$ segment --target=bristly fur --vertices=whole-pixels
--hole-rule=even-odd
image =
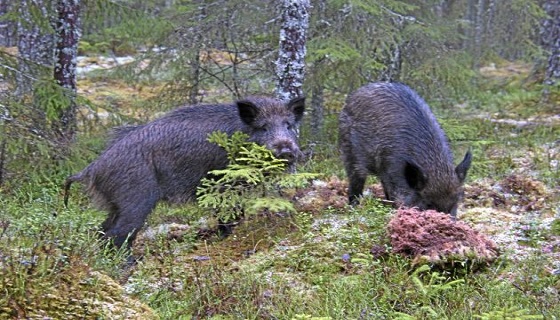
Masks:
[[[471,156],[468,152],[464,160],[456,169],[453,165],[453,156],[447,138],[427,104],[417,93],[404,84],[382,82],[367,84],[350,94],[340,115],[339,124],[339,143],[349,180],[349,201],[354,204],[362,192],[365,181],[368,174],[377,175],[382,182],[387,199],[408,206],[414,206],[424,209],[433,209],[443,212],[455,214],[457,205],[463,194],[462,185],[471,161]]]
[[[100,156],[79,173],[68,178],[64,186],[66,204],[68,199],[68,192],[72,182],[79,181],[83,183],[96,206],[110,213],[102,226],[106,237],[113,239],[114,245],[121,246],[128,239],[128,245],[132,241],[148,215],[160,200],[177,203],[193,200],[200,181],[211,170],[226,168],[227,162],[227,153],[222,148],[207,141],[208,135],[216,131],[222,131],[230,135],[237,131],[245,132],[252,141],[265,146],[275,153],[277,157],[286,158],[292,167],[301,152],[298,147],[296,130],[304,111],[304,98],[296,98],[286,104],[276,99],[264,97],[250,97],[231,104],[211,104],[180,107],[155,120],[144,125],[120,127],[114,130],[106,148]]]

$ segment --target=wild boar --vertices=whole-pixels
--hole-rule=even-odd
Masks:
[[[349,95],[339,117],[339,145],[349,182],[349,202],[354,205],[362,194],[365,182],[368,174],[376,175],[381,181],[387,199],[408,207],[417,207],[422,210],[432,209],[456,216],[457,206],[463,195],[463,184],[470,166],[472,157],[469,150],[458,167],[454,167],[452,154],[446,136],[426,102],[414,91],[406,85],[398,83],[379,82],[365,85]]]
[[[112,138],[101,155],[83,170],[67,179],[65,185],[65,202],[67,202],[69,188],[74,181],[82,182],[96,205],[101,209],[108,211],[109,215],[102,225],[103,236],[112,240],[115,246],[130,245],[147,218],[160,200],[177,203],[193,200],[200,181],[211,170],[225,168],[228,162],[225,150],[207,140],[209,134],[216,131],[221,131],[230,135],[237,131],[243,132],[250,136],[249,140],[265,146],[271,150],[277,157],[286,159],[292,168],[301,152],[297,142],[297,128],[304,113],[304,98],[296,98],[286,103],[276,99],[259,96],[255,96],[228,104],[211,104],[180,107],[155,120],[143,125],[117,128]]]

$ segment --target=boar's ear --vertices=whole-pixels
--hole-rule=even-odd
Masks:
[[[241,100],[236,102],[238,108],[240,119],[241,117],[242,121],[249,125],[251,125],[257,117],[259,113],[259,109],[258,108],[253,102],[245,100]]]
[[[287,104],[287,108],[294,113],[297,122],[298,122],[302,119],[305,109],[305,97],[296,97],[288,102]]]
[[[469,150],[465,155],[465,156],[461,163],[456,167],[455,171],[459,180],[462,182],[465,180],[466,176],[471,164],[472,156],[471,152]]]
[[[422,170],[415,164],[406,160],[404,171],[405,178],[409,186],[413,189],[419,191],[425,188],[427,182],[427,178],[424,174]]]

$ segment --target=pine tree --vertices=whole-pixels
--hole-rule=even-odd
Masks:
[[[61,86],[68,97],[69,104],[59,112],[58,127],[59,135],[67,141],[72,140],[75,134],[76,128],[76,67],[78,43],[80,36],[80,0],[57,0],[57,4],[56,8],[58,16],[56,23],[56,42],[55,55],[54,78],[57,84]]]

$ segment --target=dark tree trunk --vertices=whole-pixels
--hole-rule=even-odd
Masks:
[[[494,39],[495,31],[495,18],[498,0],[489,0],[488,3],[487,15],[486,20],[486,40],[484,44],[485,46],[489,46],[492,47],[493,45],[491,40]]]
[[[541,31],[541,39],[543,47],[549,53],[548,57],[544,81],[545,85],[554,85],[560,77],[560,2],[557,0],[548,0],[544,2],[543,8],[548,15],[547,19],[543,20]]]
[[[188,94],[189,98],[188,102],[193,105],[199,103],[199,97],[201,72],[201,68],[200,57],[201,49],[197,48],[195,53],[192,55],[192,59],[190,62],[190,80],[191,86]]]
[[[3,138],[2,139],[0,142],[0,186],[2,186],[4,182],[4,174],[3,176],[5,166],[6,150],[6,140],[7,139]]]
[[[32,16],[32,11],[40,12],[47,19],[44,21],[49,21],[50,12],[45,5],[44,0],[22,0],[20,4],[19,11],[20,18],[17,24],[17,45],[19,54],[18,59],[18,71],[16,81],[17,83],[15,97],[22,97],[31,92],[33,80],[39,78],[44,71],[52,67],[53,62],[54,42],[51,28],[45,23],[38,25]]]
[[[201,27],[202,22],[206,16],[206,9],[205,4],[199,3],[199,9],[197,20],[199,22],[199,27],[193,30],[194,34],[189,34],[184,36],[192,37],[192,41],[190,44],[194,52],[191,56],[190,65],[190,89],[188,94],[189,98],[189,104],[196,104],[200,102],[200,93],[201,71],[202,66],[200,61],[203,48],[202,39],[203,39]],[[187,40],[186,43],[190,43]]]
[[[468,0],[466,9],[465,20],[469,22],[469,24],[464,31],[464,35],[465,35],[463,43],[463,48],[468,50],[472,50],[473,45],[474,33],[476,21],[476,0]]]
[[[316,84],[313,88],[312,93],[311,106],[310,125],[312,140],[317,141],[322,138],[322,130],[324,122],[324,88],[322,84]]]
[[[17,30],[15,22],[5,20],[0,22],[0,46],[11,47],[17,45],[17,37],[16,30]],[[0,0],[0,17],[2,17],[8,13],[12,10],[14,10],[14,0]]]
[[[315,77],[311,77],[312,82],[311,87],[310,117],[309,118],[311,140],[316,142],[324,139],[323,138],[324,112],[324,83],[322,77],[320,75],[321,71],[324,67],[325,56],[314,59],[310,64],[311,68],[311,75],[315,75]],[[324,31],[326,26],[328,18],[326,18],[327,0],[319,0],[314,2],[313,8],[315,10],[313,14],[316,20],[320,22],[319,26],[317,26],[314,33],[311,37],[316,38],[325,39],[328,34]]]
[[[56,39],[54,77],[55,81],[64,89],[65,93],[69,98],[69,104],[65,109],[60,111],[59,124],[57,130],[60,136],[69,142],[74,138],[76,127],[76,62],[78,47],[78,43],[80,36],[80,0],[57,0],[57,5],[56,9],[58,17],[56,24]]]
[[[288,100],[303,95],[303,85],[305,69],[306,41],[307,32],[309,27],[309,11],[310,5],[309,0],[282,0],[282,24],[280,32],[280,45],[278,59],[276,63],[276,73],[278,80],[278,84],[276,90],[277,97],[283,100]]]

